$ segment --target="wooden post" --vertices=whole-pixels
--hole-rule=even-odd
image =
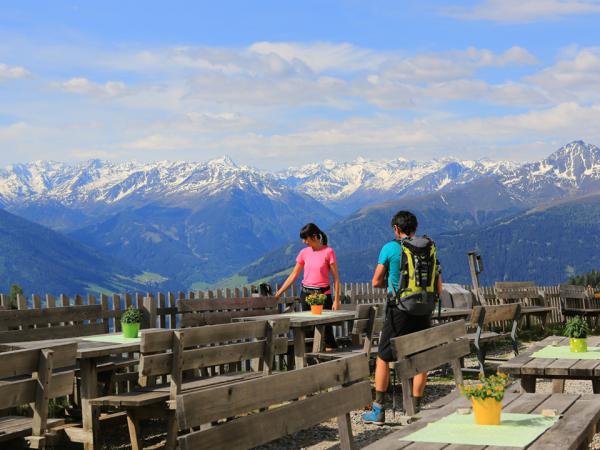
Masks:
[[[170,391],[171,409],[169,413],[167,435],[165,448],[170,450],[176,448],[178,425],[174,408],[174,401],[176,400],[176,396],[181,393],[183,363],[184,341],[184,331],[176,331],[173,333],[172,348],[172,359],[171,376]]]
[[[102,321],[104,328],[104,332],[109,334],[110,330],[109,321],[109,317],[108,315],[109,311],[108,296],[105,294],[101,294],[100,299],[100,301],[102,309]]]
[[[483,263],[480,255],[476,251],[468,252],[469,265],[473,288],[474,289],[477,302],[481,305],[485,305],[484,299],[481,298],[479,274],[483,271]]]
[[[157,316],[156,303],[152,297],[147,296],[143,299],[141,308],[142,312],[142,322],[141,327],[147,329],[156,327],[156,318]]]
[[[161,308],[162,312],[162,313],[158,314],[159,323],[158,326],[160,328],[165,329],[167,328],[166,317],[166,313],[164,310],[166,306],[166,301],[165,296],[163,293],[159,292],[157,295],[157,300],[158,304],[157,307]]]
[[[120,332],[121,330],[121,317],[120,313],[121,309],[121,298],[119,294],[113,294],[112,298],[113,300],[113,309],[115,313],[114,322],[114,331],[116,332]]]
[[[53,351],[48,349],[42,349],[40,352],[40,359],[38,365],[38,370],[37,377],[38,383],[36,389],[36,400],[31,406],[33,410],[33,414],[32,433],[34,437],[39,437],[38,444],[36,448],[41,449],[45,448],[44,435],[47,425],[49,393],[49,385],[52,377],[53,365]]]

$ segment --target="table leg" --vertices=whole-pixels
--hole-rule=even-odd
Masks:
[[[552,393],[564,393],[564,389],[565,381],[564,379],[553,379],[552,382]]]
[[[91,439],[88,443],[84,444],[84,450],[93,450],[95,441],[93,434],[99,430],[94,429],[95,416],[94,418],[95,413],[88,400],[98,397],[98,378],[97,374],[96,363],[94,359],[84,358],[80,360],[80,368],[81,382],[80,389],[82,416],[82,425],[84,430],[88,432]]]
[[[600,379],[598,378],[594,378],[593,380],[592,378],[592,383],[593,393],[596,394],[600,394]]]
[[[314,334],[313,347],[312,351],[315,353],[319,353],[323,351],[324,337],[325,329],[325,325],[317,325],[315,328]]]
[[[536,385],[536,377],[531,375],[524,375],[526,376],[521,376],[520,383],[522,392],[529,393],[535,393]]]
[[[306,338],[305,328],[299,327],[294,329],[294,340],[295,368],[301,368],[305,367],[306,363],[305,356],[305,336]]]

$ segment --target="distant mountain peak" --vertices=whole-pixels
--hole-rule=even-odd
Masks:
[[[220,157],[214,158],[206,162],[206,165],[211,166],[221,166],[233,168],[238,168],[238,166],[230,156],[226,155]]]

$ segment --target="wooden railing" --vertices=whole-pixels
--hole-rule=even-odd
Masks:
[[[142,310],[146,326],[154,326],[162,328],[175,328],[178,323],[177,303],[179,299],[213,299],[246,298],[258,295],[253,285],[239,288],[230,288],[200,291],[156,293],[136,293],[90,295],[85,296],[77,295],[71,297],[64,295],[55,296],[48,294],[43,297],[35,294],[28,299],[21,295],[17,296],[17,309],[35,309],[74,305],[97,304],[102,305],[102,317],[111,331],[120,331],[121,327],[120,319],[124,310],[131,306]],[[344,283],[342,290],[343,301],[354,305],[386,302],[386,290],[381,288],[373,288],[371,283]],[[556,324],[564,322],[560,309],[559,286],[542,286],[538,288],[544,292],[548,304],[556,309],[551,313],[550,324]],[[296,286],[292,286],[280,299],[281,309],[298,303],[299,292]],[[481,287],[481,292],[486,303],[492,305],[501,303],[496,299],[494,287]],[[0,294],[0,308],[10,308],[9,296],[5,294]],[[466,289],[471,290],[471,286],[463,285]]]

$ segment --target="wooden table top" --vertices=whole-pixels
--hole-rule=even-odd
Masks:
[[[138,352],[140,348],[140,341],[127,343],[103,342],[85,340],[93,336],[83,336],[81,337],[67,338],[43,340],[35,341],[6,343],[0,344],[0,348],[2,348],[6,351],[23,349],[38,348],[42,348],[48,345],[54,345],[71,342],[77,342],[77,359],[88,358],[93,358],[107,356],[119,353]],[[94,337],[103,336],[113,336],[120,333],[109,333],[101,335],[94,335]],[[140,330],[140,334],[147,332],[155,331],[157,329],[149,329],[145,330]]]
[[[600,377],[600,360],[555,358],[537,358],[531,357],[533,353],[549,345],[557,344],[563,346],[569,345],[569,339],[561,336],[550,336],[535,344],[531,348],[506,362],[499,365],[498,370],[507,374],[517,376],[531,375],[540,377],[544,376],[550,378],[555,377],[576,378],[587,378]],[[592,347],[596,346],[600,346],[600,336],[588,337],[588,345]]]
[[[268,315],[254,316],[244,317],[233,319],[235,321],[249,321],[272,320],[286,318],[290,318],[290,327],[293,328],[343,322],[347,320],[353,320],[355,317],[355,311],[334,311],[324,310],[321,315],[312,314],[308,311],[287,313]]]
[[[543,409],[555,409],[562,415],[556,423],[525,448],[533,450],[574,450],[579,448],[586,440],[600,419],[600,402],[596,396],[592,395],[564,394],[525,394],[507,393],[503,402],[503,411],[512,413],[541,414]],[[407,426],[403,426],[400,430],[384,437],[366,448],[371,450],[398,449],[441,449],[464,450],[501,449],[495,446],[478,446],[451,444],[430,444],[418,442],[402,441],[400,439],[424,427],[428,424],[455,412],[457,408],[470,407],[470,401],[461,396],[444,407],[435,410],[423,411],[423,418]]]

